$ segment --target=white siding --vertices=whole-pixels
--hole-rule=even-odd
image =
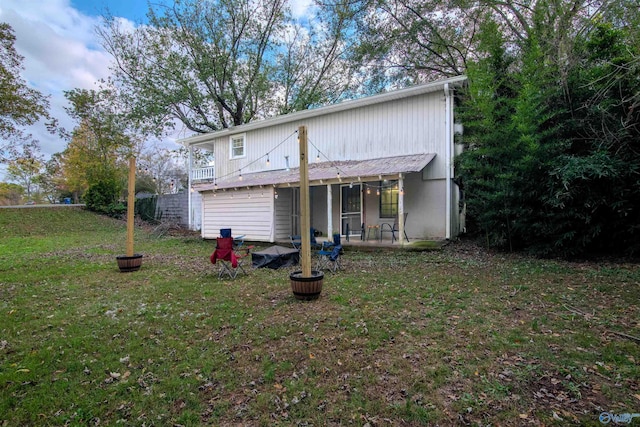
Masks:
[[[293,199],[292,197],[293,191],[290,189],[282,188],[277,191],[278,195],[278,199],[274,198],[275,202],[275,239],[279,241],[284,241],[288,239],[288,236],[292,234],[291,227],[291,216]]]
[[[274,216],[274,207],[271,189],[264,189],[256,188],[251,190],[244,189],[236,191],[218,192],[204,192],[202,198],[203,210],[202,237],[212,239],[218,237],[220,228],[231,228],[234,236],[245,235],[245,239],[253,241],[273,241],[272,233],[272,227]]]
[[[299,167],[299,150],[296,131],[300,125],[306,125],[308,129],[310,162],[315,161],[318,149],[325,155],[320,161],[359,160],[422,153],[436,153],[435,159],[431,162],[429,179],[444,177],[445,171],[445,119],[445,107],[442,92],[435,92],[398,100],[310,118],[300,122],[293,122],[244,132],[240,126],[238,133],[246,133],[246,158],[229,160],[229,135],[224,135],[212,141],[216,162],[216,174],[218,178],[237,173],[241,168],[243,174],[256,171],[284,169],[286,165],[285,156],[289,156],[289,167]],[[270,167],[266,166],[266,153],[269,153]]]

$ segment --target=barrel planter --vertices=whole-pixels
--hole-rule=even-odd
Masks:
[[[322,291],[324,272],[313,270],[310,277],[303,277],[302,271],[296,271],[290,274],[290,281],[293,294],[296,299],[308,301],[317,299]]]
[[[141,254],[135,254],[132,256],[118,256],[116,257],[118,265],[120,272],[131,272],[136,271],[140,269],[142,263],[142,259],[143,255]]]

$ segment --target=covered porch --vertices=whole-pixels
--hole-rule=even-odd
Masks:
[[[436,154],[426,153],[407,156],[399,156],[368,160],[315,163],[309,165],[311,216],[311,226],[317,231],[319,240],[330,240],[333,233],[340,233],[344,241],[362,241],[378,244],[391,243],[392,235],[389,231],[397,221],[395,236],[399,245],[407,242],[399,236],[406,236],[412,240],[444,236],[445,193],[440,180],[426,179],[428,166]],[[203,222],[203,238],[214,238],[219,228],[230,227],[252,240],[270,242],[284,242],[291,235],[300,234],[299,217],[299,170],[296,168],[236,175],[207,183],[195,184],[194,188],[204,195],[203,216],[209,219]]]

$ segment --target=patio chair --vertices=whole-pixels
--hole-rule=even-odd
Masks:
[[[340,257],[342,253],[342,247],[340,238],[340,234],[337,233],[333,235],[333,242],[323,242],[322,247],[317,251],[318,257],[316,266],[316,270],[328,270],[334,273],[338,270],[342,268],[340,260]]]
[[[396,236],[396,232],[399,232],[398,218],[397,215],[392,226],[390,223],[384,223],[380,225],[380,240],[382,241],[385,232],[391,232],[391,240],[392,244],[395,240],[399,240]],[[406,223],[408,212],[404,212],[404,222],[405,226],[404,231],[404,237],[408,243],[409,239],[406,232]]]
[[[310,242],[311,250],[320,249],[322,245],[317,242],[315,235],[315,229],[311,227],[310,232]],[[293,249],[300,250],[302,242],[301,235],[291,235],[289,236]]]

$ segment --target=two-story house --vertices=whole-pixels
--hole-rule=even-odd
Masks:
[[[195,218],[201,218],[200,228],[203,238],[216,238],[221,228],[232,228],[234,235],[245,235],[248,240],[268,242],[283,241],[293,234],[299,234],[299,149],[297,130],[302,125],[307,127],[308,143],[311,226],[326,236],[338,232],[344,235],[360,235],[362,227],[398,221],[401,237],[405,231],[409,239],[449,239],[458,235],[464,223],[460,191],[454,180],[455,133],[460,131],[462,125],[454,124],[454,91],[466,82],[466,77],[461,76],[314,109],[275,117],[181,140],[186,147],[213,151],[216,168],[190,170],[190,212],[197,193],[201,196],[201,213],[192,212],[189,219],[192,226]]]

